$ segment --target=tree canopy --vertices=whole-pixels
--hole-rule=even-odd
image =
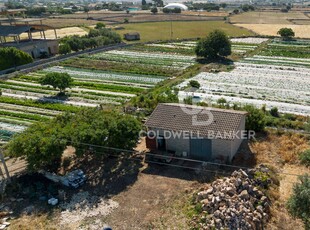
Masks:
[[[87,108],[81,110],[75,114],[66,114],[60,115],[55,118],[43,123],[39,122],[32,125],[23,132],[14,136],[5,148],[8,155],[16,157],[25,156],[30,170],[37,170],[48,167],[52,170],[57,170],[63,152],[67,146],[72,146],[76,148],[76,153],[78,157],[83,155],[90,148],[87,144],[131,150],[136,144],[141,127],[140,122],[135,118],[131,116],[122,114],[115,112],[107,112],[100,110]],[[107,154],[105,149],[100,149],[100,154]]]
[[[294,31],[290,28],[282,28],[276,33],[278,34],[284,39],[288,40],[289,39],[290,39],[295,36],[295,35]]]
[[[262,131],[265,129],[266,123],[265,115],[262,110],[258,109],[251,105],[245,105],[242,110],[244,110],[248,112],[247,116],[246,117],[246,127],[244,127],[248,130],[252,130],[257,131],[257,132]]]
[[[48,73],[40,79],[40,83],[43,85],[50,85],[55,89],[59,88],[60,92],[64,92],[66,88],[70,88],[73,82],[73,80],[69,74],[67,73],[61,73],[51,72],[53,73]]]
[[[33,62],[33,59],[29,54],[14,47],[6,47],[4,48],[0,48],[0,70],[3,70],[15,67]]]
[[[301,218],[305,225],[305,229],[310,229],[310,176],[308,175],[304,175],[299,177],[300,183],[295,184],[293,188],[293,193],[289,200],[288,201],[287,206],[290,213],[292,215],[295,217]]]
[[[195,50],[196,55],[202,57],[209,59],[217,59],[220,57],[227,56],[231,54],[231,43],[228,37],[223,31],[219,30],[213,30],[207,37],[203,39],[199,40]]]

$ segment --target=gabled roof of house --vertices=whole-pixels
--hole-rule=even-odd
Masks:
[[[224,136],[224,132],[233,132],[238,130],[242,119],[248,112],[241,111],[222,109],[215,108],[190,105],[179,104],[175,103],[165,103],[163,104],[158,104],[158,105],[148,119],[145,124],[147,127],[173,131],[185,131],[200,135],[206,137],[211,134],[209,132],[214,132],[215,134],[220,133]],[[230,137],[226,137],[225,139],[233,139]],[[205,121],[209,124],[200,123]]]

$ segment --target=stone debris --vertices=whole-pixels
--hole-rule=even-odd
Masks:
[[[106,199],[95,196],[91,196],[88,192],[80,192],[72,196],[71,201],[67,203],[63,203],[59,205],[63,210],[61,213],[60,224],[64,225],[72,223],[78,223],[82,221],[86,218],[97,217],[97,216],[101,218],[110,214],[114,209],[118,207],[118,203],[110,199]]]
[[[266,188],[271,181],[267,176],[266,167],[262,166],[254,170],[245,171],[241,169],[232,173],[230,177],[218,179],[209,185],[205,187],[202,191],[197,194],[196,202],[201,208],[201,213],[193,217],[191,225],[194,229],[242,229],[256,230],[263,229],[269,218],[269,212],[270,202],[266,195],[260,190],[262,187]]]

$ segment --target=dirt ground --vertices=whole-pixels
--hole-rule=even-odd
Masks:
[[[295,37],[300,38],[310,38],[310,25],[302,25],[282,24],[235,24],[233,25],[247,29],[256,33],[260,35],[269,36],[278,36],[277,33],[279,30],[280,29],[284,27],[291,28],[292,28],[295,33]]]
[[[294,24],[290,22],[290,20],[299,19],[310,19],[302,12],[295,12],[291,11],[287,13],[277,12],[261,12],[256,11],[252,12],[248,12],[235,15],[234,15],[230,17],[230,21],[231,23],[242,24]]]
[[[82,28],[78,27],[68,27],[66,28],[56,29],[57,34],[57,38],[62,38],[66,36],[73,35],[78,35],[82,36],[87,34],[88,32]],[[54,30],[46,30],[45,33],[47,39],[55,39],[55,35]],[[32,33],[33,38],[36,39],[40,39],[41,37],[40,33],[38,32],[34,33]],[[29,38],[27,33],[23,33],[21,36],[21,39]]]

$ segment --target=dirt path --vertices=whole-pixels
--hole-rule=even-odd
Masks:
[[[281,169],[282,173],[287,174],[292,174],[290,175],[282,175],[281,178],[279,190],[280,194],[280,199],[283,201],[287,201],[290,196],[292,193],[293,189],[293,185],[299,181],[297,176],[295,175],[302,175],[306,173],[310,174],[310,170],[305,167],[301,166],[293,165],[287,165],[287,164]]]

